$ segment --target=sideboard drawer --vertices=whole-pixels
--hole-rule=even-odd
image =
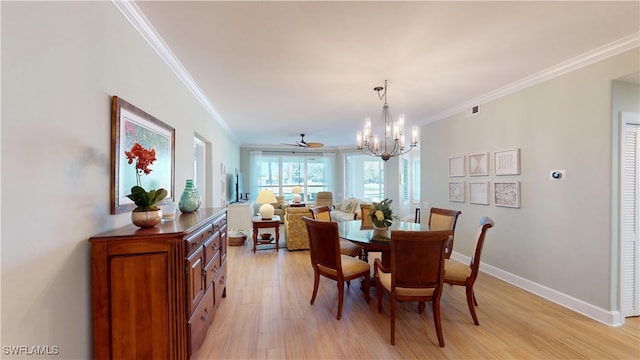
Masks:
[[[185,243],[187,247],[185,253],[190,254],[197,250],[200,247],[212,236],[214,232],[212,224],[209,224],[196,232],[185,239],[186,241]]]
[[[205,287],[209,287],[210,284],[213,283],[213,280],[220,269],[221,262],[220,261],[220,256],[219,251],[210,262],[206,265],[205,269],[206,273],[205,278]]]
[[[217,276],[214,281],[214,286],[213,286],[215,294],[215,306],[216,308],[220,305],[222,297],[226,296],[226,290],[227,268],[226,263],[224,263]]]
[[[190,342],[189,347],[189,357],[191,357],[196,350],[201,346],[204,341],[207,330],[213,319],[214,311],[214,292],[211,286],[206,293],[202,301],[196,309],[193,315],[188,322],[188,329]]]
[[[216,232],[213,237],[207,240],[204,244],[204,252],[205,264],[209,262],[213,257],[217,255],[220,249],[221,245],[220,237],[219,232]]]

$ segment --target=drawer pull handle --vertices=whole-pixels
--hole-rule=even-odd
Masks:
[[[208,319],[208,308],[205,308],[204,310],[204,314],[205,315],[201,316],[201,321],[207,321]]]
[[[206,276],[207,270],[206,269],[202,269],[202,275],[205,276]]]
[[[224,285],[225,281],[225,280],[224,276],[221,276],[220,283],[222,285]]]

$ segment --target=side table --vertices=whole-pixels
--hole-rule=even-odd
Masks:
[[[252,218],[253,236],[253,251],[255,254],[257,245],[271,244],[275,240],[276,252],[278,252],[279,248],[279,232],[280,218],[278,215],[274,215],[271,219],[263,219],[259,216],[255,216]],[[267,239],[262,239],[264,238],[258,236],[259,230],[266,228],[275,228],[275,239],[271,236]]]

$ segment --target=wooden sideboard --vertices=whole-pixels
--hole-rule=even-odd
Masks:
[[[189,359],[203,343],[205,335],[222,298],[226,296],[227,217],[225,208],[212,209],[200,209],[196,212],[177,215],[175,221],[161,223],[152,228],[142,229],[132,225],[97,235],[89,239],[91,245],[94,359]]]

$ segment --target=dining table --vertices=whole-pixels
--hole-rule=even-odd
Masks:
[[[390,269],[391,231],[397,230],[410,231],[430,231],[429,225],[419,223],[400,221],[394,221],[388,230],[386,237],[374,236],[374,227],[371,225],[363,225],[361,220],[352,220],[348,221],[338,222],[338,230],[340,238],[344,239],[361,246],[364,250],[360,257],[363,260],[368,262],[368,252],[380,252],[383,266]]]

